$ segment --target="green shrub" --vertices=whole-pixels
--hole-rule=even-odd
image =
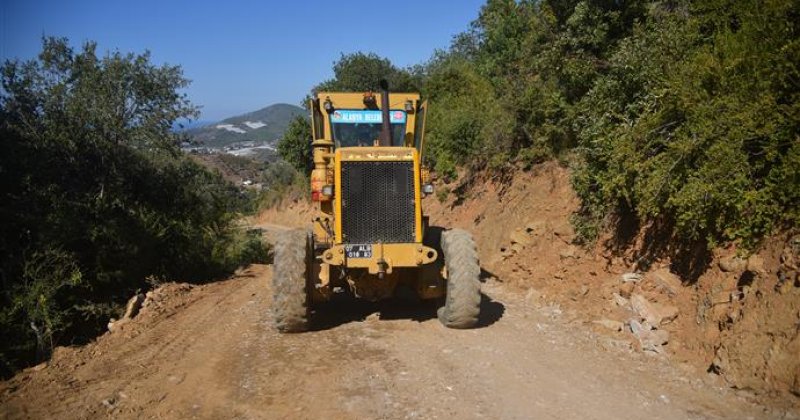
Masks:
[[[451,192],[449,188],[445,186],[441,186],[443,187],[437,189],[436,194],[437,200],[441,203],[442,203],[446,202]]]
[[[440,174],[452,177],[455,173],[455,166],[470,164],[480,166],[499,156],[508,157],[513,137],[513,119],[500,105],[488,80],[479,75],[473,65],[466,61],[448,58],[443,61],[430,64],[430,73],[426,86],[426,93],[431,100],[426,123],[426,156],[434,165],[434,169]]]
[[[279,160],[271,164],[263,175],[262,182],[263,188],[259,198],[259,205],[260,209],[264,209],[271,208],[279,204],[286,199],[306,199],[310,197],[310,186],[308,178],[287,162]]]
[[[2,377],[45,356],[53,345],[87,342],[105,329],[109,316],[133,294],[148,287],[147,278],[201,282],[214,279],[251,260],[264,260],[263,250],[236,230],[233,223],[249,202],[235,187],[183,155],[176,145],[179,138],[170,130],[175,119],[196,116],[196,110],[179,91],[188,86],[179,67],[151,65],[148,54],[137,55],[114,52],[98,58],[94,43],[87,43],[76,53],[65,39],[46,38],[39,58],[25,62],[7,61],[0,69],[2,84],[0,91],[0,214],[5,223],[0,224],[0,367]]]
[[[582,201],[581,224],[594,225],[623,205],[634,210],[639,219],[667,218],[675,225],[675,233],[684,239],[705,241],[710,247],[720,241],[740,241],[749,249],[777,226],[796,224],[800,212],[796,198],[800,185],[797,174],[798,122],[797,88],[786,80],[798,72],[800,57],[797,30],[793,26],[774,23],[790,21],[800,10],[790,2],[776,2],[764,7],[745,1],[734,6],[724,3],[712,3],[690,9],[690,13],[662,13],[623,42],[610,61],[611,71],[597,82],[581,103],[580,135],[584,164],[575,169],[574,186]]]
[[[279,141],[277,145],[278,152],[285,162],[291,164],[299,173],[306,173],[311,164],[312,156],[311,146],[312,136],[309,119],[301,115],[292,120],[283,136]]]

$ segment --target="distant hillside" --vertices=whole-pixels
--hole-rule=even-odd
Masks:
[[[256,111],[233,117],[201,127],[190,129],[186,131],[195,141],[209,147],[219,147],[238,142],[250,141],[263,142],[273,144],[282,136],[292,119],[299,115],[306,115],[305,111],[300,107],[288,104],[275,104]]]
[[[214,121],[206,120],[198,120],[182,119],[174,122],[172,127],[174,131],[183,131],[197,128],[206,126],[214,123]]]

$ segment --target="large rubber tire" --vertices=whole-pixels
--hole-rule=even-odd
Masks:
[[[308,252],[306,232],[300,229],[283,232],[278,238],[275,245],[273,273],[273,296],[272,311],[276,328],[282,332],[301,332],[307,330],[309,317],[307,288]]]
[[[469,233],[459,229],[453,229],[442,233],[442,249],[448,276],[445,305],[438,310],[438,317],[441,323],[447,327],[461,329],[474,327],[477,323],[480,311],[481,294],[480,289],[480,269],[477,251],[474,241]]]

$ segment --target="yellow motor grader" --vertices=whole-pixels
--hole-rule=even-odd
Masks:
[[[310,101],[312,133],[313,167],[310,178],[312,199],[318,210],[310,229],[287,231],[275,243],[273,282],[273,315],[277,330],[284,332],[298,332],[308,329],[312,305],[331,299],[335,293],[350,291],[355,297],[374,301],[392,297],[399,285],[410,289],[422,300],[445,299],[437,317],[445,326],[453,328],[471,328],[477,323],[480,309],[480,270],[476,247],[470,234],[460,229],[444,230],[429,226],[421,205],[423,196],[434,192],[428,173],[421,165],[427,104],[415,93],[389,93],[386,83],[382,81],[381,92],[347,93],[319,92]]]

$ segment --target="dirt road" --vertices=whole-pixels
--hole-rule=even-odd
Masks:
[[[444,329],[435,318],[433,310],[400,302],[354,305],[332,304],[320,309],[316,331],[293,335],[280,335],[272,329],[269,315],[271,266],[253,265],[230,280],[197,287],[169,285],[153,297],[154,303],[121,330],[104,336],[82,348],[59,349],[49,365],[30,369],[2,385],[0,401],[3,417],[14,418],[420,418],[560,418],[586,419],[758,418],[768,415],[725,388],[716,387],[712,378],[692,377],[663,358],[627,351],[624,343],[596,334],[557,307],[538,305],[494,281],[484,284],[483,316],[480,328],[465,331]]]

